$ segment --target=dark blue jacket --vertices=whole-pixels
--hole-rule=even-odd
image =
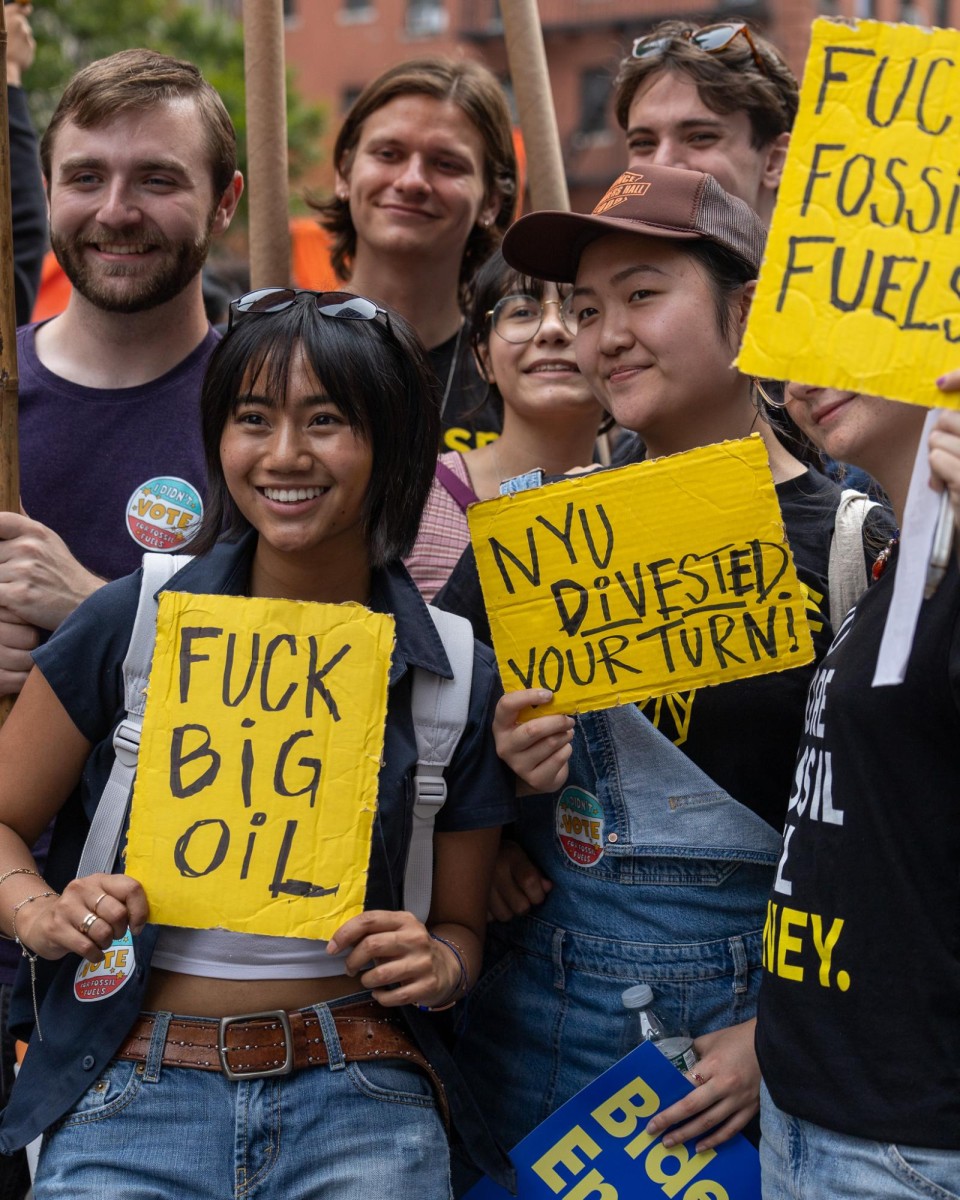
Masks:
[[[59,815],[46,877],[52,886],[63,887],[74,875],[89,823],[112,765],[112,732],[123,716],[122,662],[129,640],[140,587],[140,571],[104,587],[79,608],[35,655],[37,665],[92,748],[80,787]],[[141,1009],[158,930],[149,924],[134,942],[137,965],[134,977],[114,995],[94,1003],[80,1003],[72,993],[79,956],[37,964],[42,1043],[34,1034],[19,1077],[0,1123],[0,1151],[9,1152],[31,1140],[71,1108],[110,1060]],[[411,667],[418,666],[449,679],[451,672],[447,656],[421,596],[401,565],[373,572],[371,609],[395,615],[396,643],[390,671],[386,729],[365,907],[400,910],[413,800],[412,778],[418,755],[410,712]],[[491,653],[477,643],[468,723],[446,775],[449,797],[436,822],[437,830],[465,830],[501,824],[515,816],[512,777],[496,756],[490,729],[500,687]],[[416,1041],[446,1083],[455,1131],[478,1166],[509,1187],[513,1170],[493,1142],[429,1017],[408,1006],[401,1011]],[[246,595],[254,537],[251,533],[236,543],[222,543],[181,570],[167,586],[172,590],[211,594]],[[10,1024],[21,1038],[33,1033],[32,1001],[22,972]]]

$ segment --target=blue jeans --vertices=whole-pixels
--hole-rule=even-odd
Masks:
[[[330,1060],[329,1066],[310,1067],[282,1077],[233,1082],[220,1073],[160,1065],[166,1020],[157,1021],[147,1063],[114,1061],[44,1141],[34,1190],[35,1200],[183,1200],[318,1200],[370,1200],[374,1197],[416,1197],[423,1200],[450,1200],[450,1176],[447,1140],[426,1076],[401,1062],[344,1062],[330,1009],[358,999],[354,996],[316,1006]]]
[[[560,794],[524,797],[514,836],[554,885],[545,902],[530,914],[488,927],[485,971],[467,1001],[458,1029],[457,1061],[494,1134],[509,1148],[633,1047],[620,994],[631,985],[648,982],[654,990],[654,1009],[667,1025],[699,1035],[753,1018],[759,989],[764,912],[781,843],[779,833],[726,794],[631,705],[579,716],[568,784]]]
[[[765,1086],[761,1090],[761,1149],[762,1193],[765,1200],[812,1200],[819,1197],[840,1200],[960,1200],[960,1151],[924,1148],[873,1141],[838,1133],[790,1116],[776,1108]]]

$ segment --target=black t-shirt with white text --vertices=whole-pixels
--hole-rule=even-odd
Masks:
[[[757,1046],[763,1075],[776,1105],[790,1115],[859,1138],[960,1151],[960,579],[955,562],[934,596],[923,604],[904,683],[896,686],[871,687],[894,584],[895,568],[888,569],[848,616],[812,682],[786,825],[784,847],[767,912]]]

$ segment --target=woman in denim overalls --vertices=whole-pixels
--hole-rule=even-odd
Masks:
[[[513,692],[501,701],[495,726],[500,753],[535,794],[524,798],[513,846],[505,849],[493,897],[487,971],[468,1003],[458,1043],[461,1066],[504,1145],[511,1146],[630,1048],[621,994],[631,984],[649,983],[664,1024],[693,1031],[700,1060],[690,1077],[698,1089],[655,1121],[658,1130],[679,1122],[666,1143],[697,1137],[700,1148],[713,1146],[744,1126],[757,1112],[760,1079],[752,1042],[765,906],[774,869],[811,666],[675,697],[647,706],[627,705],[578,717],[548,716],[517,725],[519,712],[549,699],[549,691]],[[504,257],[520,270],[551,280],[574,283],[577,363],[619,425],[640,433],[652,458],[759,431],[765,442],[791,544],[813,604],[826,592],[827,548],[839,492],[790,453],[755,409],[749,380],[730,369],[750,305],[766,233],[754,212],[700,173],[652,166],[620,177],[591,215],[537,213],[520,220],[506,236]],[[828,626],[820,620],[819,652],[828,644]]]

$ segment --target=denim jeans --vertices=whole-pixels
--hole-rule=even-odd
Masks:
[[[835,1132],[785,1114],[775,1106],[765,1086],[761,1091],[761,1167],[763,1200],[811,1200],[822,1197],[832,1200],[960,1200],[960,1150],[932,1149],[873,1141]]]
[[[183,1200],[318,1200],[371,1200],[375,1197],[414,1197],[424,1200],[450,1200],[448,1140],[434,1103],[431,1085],[421,1072],[398,1061],[344,1063],[331,1011],[355,996],[316,1006],[331,1063],[279,1077],[234,1082],[220,1073],[161,1065],[166,1013],[157,1022],[147,1064],[115,1060],[44,1141],[34,1190],[35,1200]]]
[[[636,983],[648,983],[654,990],[654,1008],[665,1024],[699,1035],[753,1017],[759,988],[764,910],[781,844],[778,832],[722,791],[631,705],[578,717],[568,785],[561,794],[523,797],[516,837],[554,886],[543,905],[526,916],[489,926],[485,972],[468,999],[458,1030],[457,1061],[495,1135],[509,1149],[564,1102],[608,1068],[632,1046],[621,992]]]

